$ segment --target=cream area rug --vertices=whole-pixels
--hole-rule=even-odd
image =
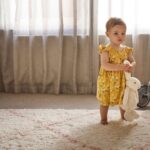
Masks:
[[[109,124],[105,126],[99,124],[99,110],[95,110],[71,109],[72,110],[67,109],[63,110],[64,109],[0,109],[0,150],[150,150],[150,110],[142,111],[138,111],[140,115],[139,119],[131,123],[120,120],[119,110],[109,110]]]

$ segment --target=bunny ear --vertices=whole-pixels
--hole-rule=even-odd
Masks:
[[[125,72],[125,77],[127,80],[130,79],[131,75],[131,73],[127,72]]]
[[[125,64],[129,64],[130,66],[130,62],[128,60],[124,60],[123,64],[124,63]]]
[[[123,101],[123,105],[126,109],[128,107],[127,104],[128,106],[129,94],[129,87],[126,87],[124,91]]]
[[[127,80],[128,79],[131,77],[131,73],[127,72],[125,72],[125,76]],[[124,62],[122,63],[130,65],[130,62],[128,60],[124,60]]]

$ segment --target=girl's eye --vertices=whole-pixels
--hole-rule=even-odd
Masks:
[[[125,35],[125,33],[121,33],[115,32],[114,35],[119,35],[120,34],[121,35]]]
[[[116,32],[113,34],[118,35],[118,33]]]

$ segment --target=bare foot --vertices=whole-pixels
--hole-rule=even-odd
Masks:
[[[124,116],[123,114],[121,117],[122,120],[127,121]]]
[[[101,120],[101,124],[103,125],[107,125],[108,124],[107,120]]]
[[[126,121],[128,121],[123,117],[122,116],[121,120]]]
[[[125,110],[120,107],[120,109],[121,119],[126,121],[125,116],[124,118]]]

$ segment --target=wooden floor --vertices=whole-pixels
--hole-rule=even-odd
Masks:
[[[63,109],[94,109],[99,108],[99,104],[95,96],[96,95],[57,95],[39,94],[12,94],[0,93],[0,109],[17,108],[17,109],[30,108],[44,108]]]
[[[12,94],[0,93],[0,109],[46,109],[50,108],[53,109],[99,109],[99,103],[95,96],[96,95],[58,95],[40,94]],[[150,102],[149,105],[145,108],[143,109],[147,109],[150,110]],[[116,109],[117,106],[113,107],[109,107],[112,109]],[[138,107],[137,109],[139,109]]]

